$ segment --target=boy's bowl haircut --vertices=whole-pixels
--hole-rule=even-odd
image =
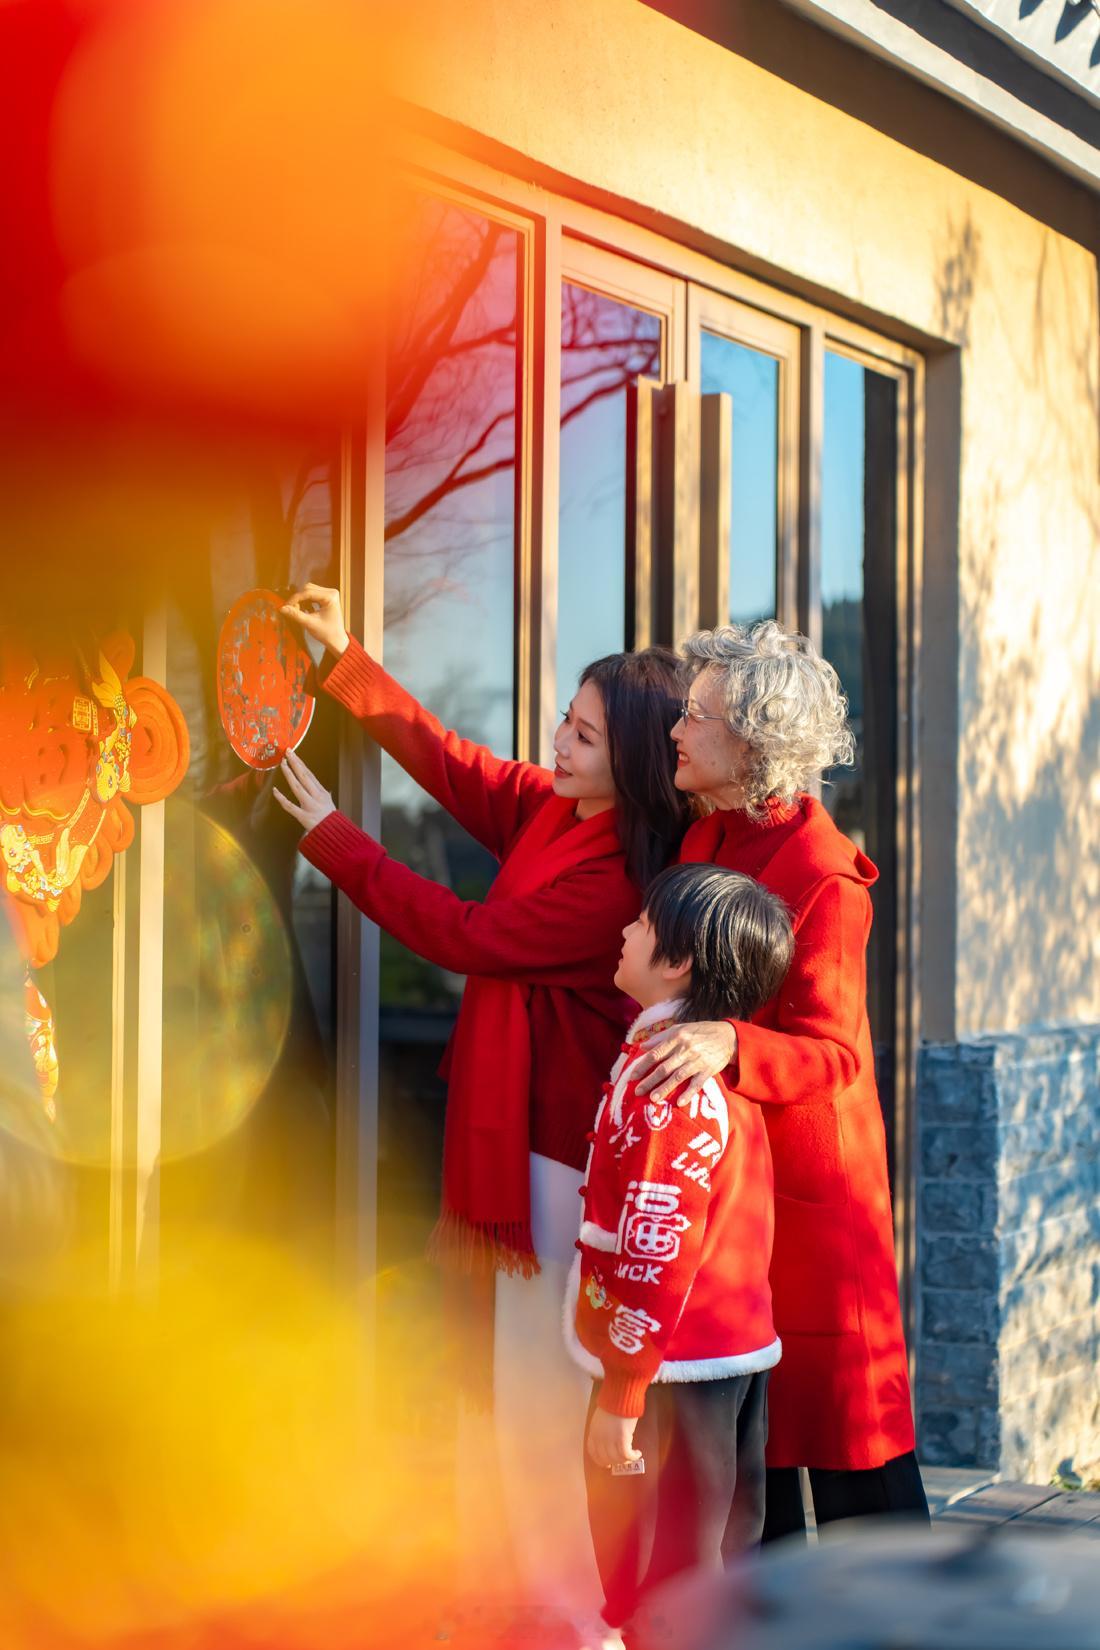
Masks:
[[[749,1019],[779,991],[795,951],[790,915],[782,899],[749,876],[724,868],[702,863],[672,866],[661,873],[647,887],[643,906],[654,935],[653,961],[674,964],[692,961],[690,988],[683,1000],[680,1018],[685,1021]]]

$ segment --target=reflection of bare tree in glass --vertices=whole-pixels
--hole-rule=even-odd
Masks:
[[[406,247],[400,309],[391,319],[387,367],[386,458],[387,628],[404,623],[434,597],[460,586],[463,564],[500,536],[503,518],[513,524],[514,510],[494,509],[473,491],[514,477],[520,357],[517,330],[521,262],[516,232],[445,203],[418,199]],[[619,393],[636,375],[657,371],[660,339],[642,335],[653,330],[652,319],[619,305],[614,316],[596,294],[569,284],[563,289],[562,346],[563,425],[580,417],[594,403]]]
[[[562,426],[575,421],[596,402],[618,393],[639,376],[657,376],[660,366],[660,329],[651,315],[624,304],[610,305],[595,293],[572,283],[564,284],[562,298]]]

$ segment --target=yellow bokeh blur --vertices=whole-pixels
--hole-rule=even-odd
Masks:
[[[366,1372],[368,1313],[360,1294],[341,1295],[282,1249],[215,1228],[188,1234],[184,1260],[164,1275],[155,1301],[109,1299],[99,1284],[94,1261],[71,1258],[47,1294],[8,1310],[0,1383],[0,1640],[8,1650],[70,1644],[220,1644],[400,1646],[431,1642],[446,1604],[452,1535],[443,1450],[410,1451],[392,1425],[401,1408],[399,1370]]]

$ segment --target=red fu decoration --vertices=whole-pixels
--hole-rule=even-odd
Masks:
[[[297,633],[280,613],[281,599],[271,590],[255,589],[239,597],[223,621],[218,645],[218,702],[223,729],[233,750],[250,768],[262,770],[277,768],[288,750],[296,749],[309,729],[315,701],[305,688],[312,661]]]

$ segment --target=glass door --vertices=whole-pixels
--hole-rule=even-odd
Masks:
[[[629,411],[630,391],[640,382],[663,382],[682,375],[685,284],[661,272],[568,237],[562,251],[559,461],[555,654],[556,710],[569,702],[583,666],[605,654],[634,645],[632,535],[628,524],[633,465]],[[544,742],[552,732],[551,723],[543,731]]]
[[[855,765],[826,775],[822,799],[843,831],[869,855],[881,873],[872,893],[875,914],[868,954],[868,1002],[879,1087],[892,1151],[896,1144],[896,1112],[899,1083],[898,1052],[907,1041],[898,1016],[906,995],[899,991],[900,943],[906,927],[899,899],[900,830],[899,771],[905,768],[900,738],[899,678],[903,679],[904,598],[904,546],[908,538],[906,483],[908,462],[903,435],[908,407],[908,376],[881,362],[830,343],[823,354],[823,416],[820,557],[820,646],[838,673],[848,699],[856,746]]]
[[[463,199],[409,185],[396,194],[393,236],[396,266],[386,352],[382,653],[386,669],[446,726],[506,757],[515,754],[516,636],[521,549],[520,474],[527,244],[522,226]],[[379,967],[379,1261],[384,1268],[412,1263],[421,1256],[439,1205],[444,1093],[438,1071],[465,980],[421,958],[382,932]],[[484,897],[497,867],[489,855],[388,756],[381,757],[381,840],[394,858],[469,900]]]
[[[797,327],[705,288],[691,287],[689,299],[689,378],[704,396],[720,394],[730,397],[732,416],[729,462],[723,478],[728,490],[728,554],[717,556],[709,590],[701,591],[703,616],[708,622],[750,624],[761,618],[776,617],[789,626],[797,622],[797,579],[800,332]]]

